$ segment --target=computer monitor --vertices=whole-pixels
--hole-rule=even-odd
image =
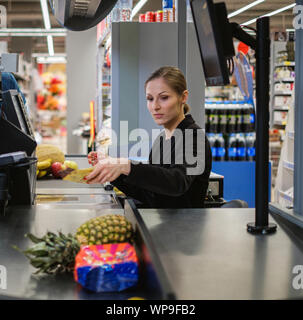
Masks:
[[[2,106],[0,110],[0,154],[15,153],[13,152],[25,151],[28,157],[33,157],[35,154],[35,150],[37,145],[32,127],[23,103],[23,99],[17,90],[9,90],[2,93]],[[9,205],[33,205],[35,200],[36,180],[36,164],[33,162],[27,166],[21,167],[13,166],[7,167],[1,167],[0,174],[4,174],[7,176],[8,186],[8,192],[10,196]]]
[[[234,55],[234,51],[232,42],[232,38],[229,23],[227,17],[226,8],[224,3],[214,5],[212,0],[190,0],[191,9],[200,51],[204,72],[206,84],[208,86],[221,86],[229,84],[229,73],[227,65],[227,59]],[[220,18],[218,20],[218,14]]]
[[[20,94],[17,90],[9,90],[2,93],[3,102],[2,107],[0,114],[0,129],[1,137],[0,150],[0,154],[18,151],[25,151],[28,156],[32,156],[34,152],[37,145],[34,134],[32,126],[24,106],[23,100]]]

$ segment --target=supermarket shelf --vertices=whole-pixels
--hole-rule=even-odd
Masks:
[[[290,202],[293,202],[293,197],[290,195],[280,190],[279,189],[279,193],[282,198]]]
[[[104,37],[102,37],[98,40],[97,45],[98,47],[102,46],[102,44],[106,41],[109,36],[111,32],[111,28],[108,28],[105,32],[103,36]]]
[[[292,171],[294,170],[294,163],[293,163],[289,161],[283,160],[283,167],[288,169]]]
[[[290,96],[294,93],[291,91],[275,91],[274,95],[277,96],[285,96],[283,95],[287,96]]]
[[[274,111],[289,111],[289,107],[277,107],[272,110]]]
[[[270,147],[273,148],[281,148],[281,142],[279,141],[270,141],[269,144]]]
[[[295,62],[286,61],[282,63],[280,63],[275,65],[275,68],[282,67],[295,66]]]
[[[274,82],[274,83],[289,82],[293,82],[296,80],[293,78],[284,78],[280,79],[276,79]]]
[[[273,125],[278,126],[285,126],[287,124],[286,121],[280,122],[277,121],[273,123],[275,124]]]

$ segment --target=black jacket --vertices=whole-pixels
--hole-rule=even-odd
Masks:
[[[186,115],[185,119],[176,128],[181,130],[182,136],[173,134],[171,141],[165,139],[165,135],[164,131],[158,136],[152,147],[149,158],[149,164],[131,162],[131,171],[128,176],[122,175],[111,183],[116,187],[123,192],[126,196],[136,199],[142,203],[142,207],[149,208],[202,208],[204,205],[204,201],[208,186],[209,177],[211,170],[212,160],[210,146],[207,138],[202,130],[194,121],[191,115]],[[205,140],[205,144],[199,144],[204,147],[202,151],[205,155],[205,168],[203,173],[198,175],[196,174],[192,175],[188,173],[188,169],[196,167],[196,164],[187,161],[186,152],[189,150],[185,148],[190,145],[194,157],[197,157],[198,145],[197,132],[202,133]],[[186,136],[185,129],[193,129],[186,131],[194,133],[194,138],[188,140]],[[170,164],[166,164],[165,159],[169,154],[172,160]],[[179,148],[183,161],[177,161],[176,156],[180,159],[178,152]],[[180,147],[183,142],[183,149]],[[161,161],[154,161],[155,158]]]

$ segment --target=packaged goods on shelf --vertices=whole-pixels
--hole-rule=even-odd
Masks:
[[[213,161],[255,161],[255,157],[256,153],[255,149],[256,139],[255,133],[235,133],[227,134],[217,133],[219,134],[211,133],[207,134],[210,145]]]
[[[229,133],[252,132],[255,130],[255,113],[254,108],[251,104],[245,103],[226,103],[220,104],[210,103],[205,105],[205,126],[206,132],[215,133]]]

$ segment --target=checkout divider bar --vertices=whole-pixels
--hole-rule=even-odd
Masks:
[[[162,264],[154,245],[153,241],[149,232],[133,200],[129,199],[125,199],[124,206],[124,212],[125,216],[133,225],[135,232],[135,241],[139,251],[142,256],[139,258],[143,263],[144,272],[147,276],[149,288],[155,290],[158,294],[160,299],[169,300],[176,300],[177,298],[172,288]]]

